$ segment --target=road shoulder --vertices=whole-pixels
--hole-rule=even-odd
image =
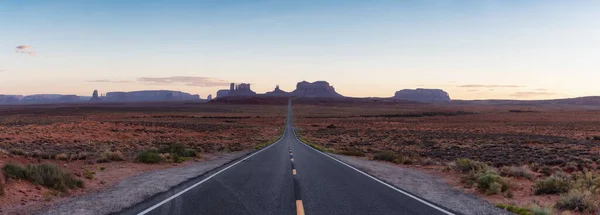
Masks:
[[[102,191],[81,196],[50,207],[42,210],[41,214],[46,214],[50,215],[59,214],[77,214],[81,215],[92,214],[106,214],[115,213],[139,203],[152,196],[169,190],[169,189],[212,170],[226,164],[231,161],[246,155],[249,151],[242,151],[233,153],[221,154],[213,159],[196,163],[188,166],[167,169],[144,173],[125,179],[114,186]]]
[[[441,179],[435,176],[415,170],[401,167],[396,165],[354,157],[334,154],[328,154],[352,166],[395,186],[427,200],[457,212],[468,215],[495,214],[511,214],[503,210],[497,208],[487,202],[476,197],[470,194],[464,193],[454,188]]]

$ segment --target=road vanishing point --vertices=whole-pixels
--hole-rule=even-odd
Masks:
[[[168,191],[152,197],[117,214],[125,214],[151,215],[200,214],[211,215],[215,214],[298,215],[328,215],[371,214],[375,215],[394,214],[458,214],[384,182],[309,146],[300,141],[295,134],[292,124],[291,100],[289,101],[285,130],[281,138],[276,142],[264,148],[180,185]]]

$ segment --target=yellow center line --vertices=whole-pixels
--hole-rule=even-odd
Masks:
[[[297,214],[298,215],[303,215],[305,214],[304,211],[302,200],[296,200]]]
[[[294,168],[292,171],[293,175],[296,175],[296,170]]]

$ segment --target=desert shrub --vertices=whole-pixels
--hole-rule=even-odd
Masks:
[[[364,155],[366,154],[360,151],[342,151],[337,154],[340,154],[350,156],[355,156],[362,157],[366,156]]]
[[[9,152],[12,154],[17,155],[26,155],[26,152],[22,149],[16,148],[12,148],[10,150],[9,148]]]
[[[537,206],[532,209],[532,215],[552,215],[553,213],[553,212],[552,208],[547,208],[537,207]]]
[[[4,184],[0,182],[0,196],[3,196],[4,194]]]
[[[594,136],[590,139],[595,140],[600,140],[600,136]]]
[[[484,192],[488,195],[499,194],[504,191],[508,190],[508,182],[499,175],[496,173],[492,171],[487,171],[479,176],[477,179],[477,187],[480,191]]]
[[[177,163],[181,163],[185,161],[185,157],[179,155],[175,153],[173,153],[172,152],[171,157],[173,161],[173,162]]]
[[[22,166],[17,164],[11,163],[7,163],[2,168],[4,172],[9,178],[18,179],[27,179],[27,173],[26,169]]]
[[[83,173],[84,177],[88,179],[93,179],[95,175],[95,172],[87,169],[85,169]]]
[[[477,172],[481,172],[486,171],[490,168],[486,164],[482,162],[476,161],[466,158],[457,158],[455,162],[455,169],[460,172],[464,173],[473,172],[471,171]]]
[[[68,160],[69,158],[69,156],[65,153],[60,153],[56,155],[55,154],[55,159],[60,160]]]
[[[581,212],[594,212],[598,207],[597,203],[595,200],[596,196],[589,191],[583,191],[576,189],[574,189],[565,194],[562,194],[556,204],[556,207],[560,209],[573,210]]]
[[[152,151],[142,151],[144,152],[140,153],[136,159],[138,162],[145,163],[158,163],[162,160],[161,156],[157,153]]]
[[[534,188],[535,190],[535,195],[564,193],[568,191],[570,187],[570,179],[567,177],[561,174],[554,174],[546,178],[536,181]]]
[[[333,124],[331,124],[327,126],[327,128],[332,129],[336,128],[337,127]]]
[[[124,156],[121,151],[120,151],[116,150],[118,151],[113,151],[109,152],[109,159],[113,161],[122,161],[124,160]]]
[[[547,166],[543,166],[540,170],[540,174],[541,173],[545,176],[550,176],[552,174],[552,170],[551,168]]]
[[[534,174],[530,170],[525,167],[521,166],[502,166],[504,167],[500,168],[500,175],[510,177],[520,177],[525,178],[531,180],[534,178]]]
[[[531,215],[531,211],[530,210],[526,208],[520,207],[513,205],[501,204],[497,204],[496,207],[500,208],[513,213],[520,215]]]
[[[374,155],[373,159],[376,160],[381,160],[385,161],[394,162],[394,161],[397,157],[395,153],[391,151],[381,151]]]
[[[186,148],[186,146],[182,144],[178,143],[173,143],[166,147],[165,147],[159,150],[158,152],[160,153],[164,153],[177,154],[178,156],[185,157],[195,157],[197,153],[196,150]]]
[[[27,171],[28,179],[32,182],[39,185],[56,190],[65,191],[70,188],[83,187],[83,181],[72,177],[71,173],[64,172],[55,165],[51,164],[33,164],[27,166]]]
[[[593,194],[600,194],[600,174],[595,173],[591,172],[584,172],[586,173],[581,173],[573,174],[572,176],[573,180],[572,187],[575,189],[583,190],[587,190],[591,192]]]

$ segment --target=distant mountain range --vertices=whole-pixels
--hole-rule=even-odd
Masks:
[[[358,103],[366,101],[371,101],[387,103],[398,103],[394,101],[426,102],[445,103],[472,105],[581,105],[600,106],[600,96],[545,100],[452,100],[447,92],[440,89],[405,89],[395,92],[394,97],[382,98],[354,98],[346,97],[336,92],[334,87],[325,81],[308,82],[303,81],[297,83],[295,90],[290,92],[283,91],[277,85],[274,90],[263,94],[258,94],[251,90],[251,85],[247,83],[236,84],[232,83],[228,89],[224,89],[217,91],[215,102],[236,103],[244,103],[244,99],[251,103],[273,103],[275,97],[280,98],[286,98],[290,97],[299,98],[307,98],[313,101],[322,103],[327,101],[331,101],[335,103]],[[96,89],[91,96],[84,96],[53,94],[19,95],[4,95],[0,94],[0,105],[5,104],[33,104],[56,103],[109,102],[144,102],[167,101],[207,101],[211,99],[201,99],[199,95],[195,94],[191,94],[179,91],[161,90],[150,90],[127,92],[109,92],[100,95]],[[213,98],[209,94],[206,98]]]

